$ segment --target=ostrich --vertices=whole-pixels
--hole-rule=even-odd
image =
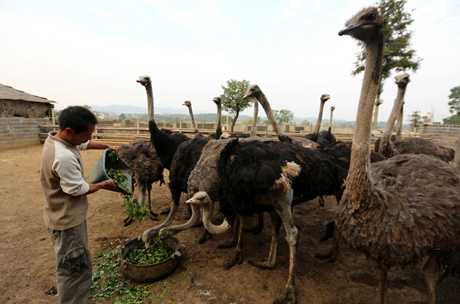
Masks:
[[[251,132],[250,136],[253,137],[257,136],[257,130],[258,112],[258,103],[256,100],[254,103],[254,104],[253,125],[251,131]]]
[[[375,143],[376,149],[386,157],[389,157],[400,154],[424,154],[433,156],[447,162],[453,161],[455,151],[452,149],[437,145],[430,141],[422,138],[408,138],[402,139],[397,136],[392,138],[391,134],[398,116],[400,121],[402,121],[402,115],[404,97],[408,83],[410,82],[409,74],[403,73],[396,76],[395,81],[398,87],[398,93],[394,103],[392,111],[385,127],[384,133],[381,140]]]
[[[456,168],[457,167],[460,171],[460,137],[459,137],[456,143],[455,161]]]
[[[331,133],[331,129],[330,127],[327,131],[325,130],[320,132],[320,130],[322,119],[324,106],[327,101],[331,98],[329,94],[323,94],[320,98],[320,108],[316,124],[313,133],[308,134],[304,137],[306,138],[322,145],[332,144],[336,142],[335,136]]]
[[[457,266],[450,263],[453,254],[457,253],[460,247],[460,177],[453,168],[444,162],[430,156],[410,154],[398,155],[386,160],[369,165],[369,142],[373,105],[380,81],[384,42],[382,30],[383,19],[376,7],[370,7],[361,11],[346,23],[346,29],[340,31],[338,35],[349,35],[359,40],[365,45],[367,52],[366,64],[357,115],[357,122],[354,133],[350,169],[345,183],[346,187],[336,217],[338,237],[347,245],[364,253],[380,267],[380,303],[388,303],[386,297],[387,270],[395,266],[402,266],[424,262],[423,271],[428,290],[429,303],[434,304],[436,300],[435,287],[440,278],[441,269],[448,271]]]
[[[395,131],[396,135],[396,137],[399,141],[401,139],[403,126],[404,108],[405,103],[403,100],[401,107],[397,122]]]
[[[187,100],[182,104],[188,108],[189,114],[191,118],[192,126],[195,133],[198,133],[198,129],[196,125],[192,109],[192,105],[191,101]]]
[[[117,151],[117,153],[120,158],[133,172],[135,183],[135,192],[140,194],[138,201],[142,204],[144,204],[147,196],[151,217],[153,218],[157,216],[157,214],[153,212],[151,201],[151,194],[152,184],[160,180],[160,184],[164,183],[163,174],[163,165],[158,157],[154,148],[150,141],[146,141],[142,140],[128,145],[122,145]]]
[[[333,121],[333,113],[335,109],[335,106],[331,106],[330,109],[330,114],[329,127],[332,131]]]
[[[211,138],[215,139],[219,139],[222,135],[222,97],[220,96],[213,98],[213,102],[216,104],[217,108],[217,122],[216,131],[215,133],[210,135]]]

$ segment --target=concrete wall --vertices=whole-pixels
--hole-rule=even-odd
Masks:
[[[4,149],[40,143],[39,134],[40,132],[39,125],[43,125],[48,123],[48,119],[44,118],[33,118],[11,117],[0,117],[0,149]]]
[[[0,100],[0,117],[15,117],[38,118],[49,117],[51,113],[50,112],[54,105],[48,103],[30,102],[25,101],[7,100]]]

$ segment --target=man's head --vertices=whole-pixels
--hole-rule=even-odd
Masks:
[[[87,141],[91,139],[91,136],[94,131],[97,120],[96,116],[89,110],[87,108],[79,106],[70,106],[60,112],[59,117],[59,124],[60,132],[64,137],[65,140],[74,145],[78,145]]]

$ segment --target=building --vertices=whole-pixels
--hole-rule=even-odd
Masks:
[[[13,117],[36,118],[51,118],[55,101],[49,100],[46,98],[33,95],[6,85],[0,84],[0,117]]]

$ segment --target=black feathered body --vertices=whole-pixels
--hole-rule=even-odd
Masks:
[[[157,126],[154,120],[150,120],[149,125],[150,139],[153,144],[162,163],[165,168],[170,169],[172,160],[174,155],[180,144],[190,139],[186,136],[184,134],[163,129],[160,130]]]
[[[310,200],[320,195],[333,195],[340,196],[343,189],[343,181],[346,176],[347,172],[344,168],[336,164],[334,156],[322,152],[318,150],[304,148],[296,144],[286,142],[272,141],[258,142],[260,141],[240,142],[233,140],[222,151],[218,167],[221,184],[220,200],[223,205],[230,204],[236,213],[244,215],[249,215],[263,211],[270,210],[270,206],[258,203],[256,197],[270,192],[275,183],[281,176],[282,168],[288,162],[296,162],[301,168],[301,173],[291,181],[294,192],[294,202],[300,202]]]

